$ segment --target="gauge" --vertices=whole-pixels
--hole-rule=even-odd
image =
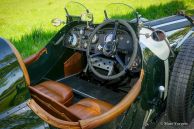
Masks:
[[[98,40],[98,36],[95,34],[92,40],[92,43],[95,44]]]
[[[77,35],[73,33],[72,36],[71,34],[68,40],[69,44],[73,47],[77,46],[78,44],[78,36]]]
[[[119,40],[123,40],[124,38],[125,37],[121,36],[120,35]]]
[[[111,33],[107,35],[106,35],[104,39],[104,43],[105,41],[106,43],[112,41],[113,37],[113,34]]]
[[[79,35],[84,35],[85,34],[85,30],[83,29],[84,28],[80,29],[79,33],[81,34]]]
[[[83,46],[86,50],[87,47],[87,43],[85,42]]]

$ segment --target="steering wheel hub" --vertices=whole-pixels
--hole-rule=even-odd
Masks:
[[[103,48],[103,53],[105,56],[112,57],[116,54],[116,48],[115,41],[108,41],[110,42],[106,42]]]

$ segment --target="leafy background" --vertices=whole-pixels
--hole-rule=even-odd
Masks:
[[[52,26],[50,22],[53,18],[57,17],[65,20],[65,14],[64,7],[66,2],[67,4],[69,0],[0,0],[0,36],[10,40],[17,48],[24,58],[36,52],[42,48],[53,36],[61,27],[56,28]],[[176,13],[179,10],[185,10],[189,15],[194,15],[194,0],[76,0],[82,3],[93,13],[94,17],[94,23],[99,23],[103,21],[104,17],[103,11],[105,8],[105,6],[112,2],[121,2],[129,4],[136,8],[140,14],[144,17],[150,20],[172,15]],[[126,19],[127,15],[124,15],[122,17]]]

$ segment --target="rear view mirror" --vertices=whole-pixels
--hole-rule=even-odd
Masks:
[[[82,14],[81,15],[81,21],[89,22],[93,21],[93,14],[91,13],[84,13]]]
[[[153,32],[151,36],[153,40],[158,41],[162,41],[166,39],[166,36],[164,32],[160,30],[157,30],[153,31]]]
[[[65,21],[62,20],[58,18],[55,18],[51,20],[52,25],[57,27],[61,25],[61,24],[65,24]]]

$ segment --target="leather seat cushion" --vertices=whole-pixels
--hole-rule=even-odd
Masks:
[[[100,115],[106,112],[112,108],[114,106],[106,102],[100,100],[88,98],[84,98],[86,99],[83,99],[77,103],[73,105],[68,108],[70,112],[71,112],[77,116],[79,118],[83,120],[84,119],[90,118],[96,116]]]
[[[72,88],[68,86],[58,82],[52,81],[46,81],[44,82],[39,84],[33,87],[34,88],[43,94],[44,94],[49,98],[54,100],[66,106],[72,105],[71,104],[73,97],[73,95]]]

